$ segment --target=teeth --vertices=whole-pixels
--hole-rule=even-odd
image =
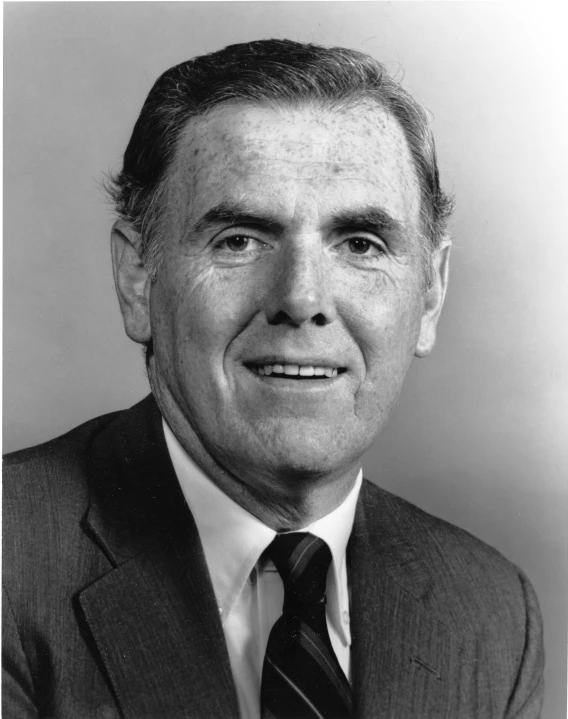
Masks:
[[[338,369],[336,368],[319,366],[287,364],[268,364],[264,365],[255,365],[256,371],[262,376],[269,376],[273,374],[282,374],[287,376],[316,377],[326,377],[331,378],[338,375]]]

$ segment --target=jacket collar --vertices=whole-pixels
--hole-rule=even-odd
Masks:
[[[160,413],[153,396],[149,396],[130,409],[120,413],[93,441],[89,457],[89,506],[83,522],[84,528],[101,547],[115,567],[136,555],[164,532],[187,518],[187,508],[170,460],[163,434]]]

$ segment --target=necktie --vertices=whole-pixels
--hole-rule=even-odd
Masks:
[[[274,625],[270,633],[263,668],[261,691],[262,719],[345,719],[352,716],[351,690],[348,682],[337,660],[330,641],[325,614],[327,573],[331,562],[331,553],[327,544],[319,538],[307,533],[278,534],[267,551],[282,579],[285,591],[283,613]]]

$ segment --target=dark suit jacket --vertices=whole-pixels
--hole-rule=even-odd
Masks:
[[[70,719],[124,717],[130,719],[237,718],[238,708],[222,629],[198,533],[176,479],[163,436],[160,415],[151,396],[128,411],[99,417],[48,443],[7,457],[4,474],[4,670],[3,717],[63,717]],[[540,616],[534,592],[524,575],[495,551],[475,538],[364,481],[348,551],[351,600],[353,686],[357,717],[537,718],[542,695],[543,654]]]

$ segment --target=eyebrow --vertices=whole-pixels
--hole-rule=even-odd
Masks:
[[[189,228],[189,234],[196,234],[201,232],[208,227],[213,225],[226,223],[236,225],[253,225],[276,229],[282,226],[272,217],[266,214],[260,213],[241,203],[229,202],[225,201],[207,211],[200,219]]]
[[[346,210],[335,215],[331,223],[334,229],[351,229],[371,231],[377,233],[384,233],[404,235],[406,231],[404,223],[396,219],[386,211],[380,208],[374,207],[358,210]]]

